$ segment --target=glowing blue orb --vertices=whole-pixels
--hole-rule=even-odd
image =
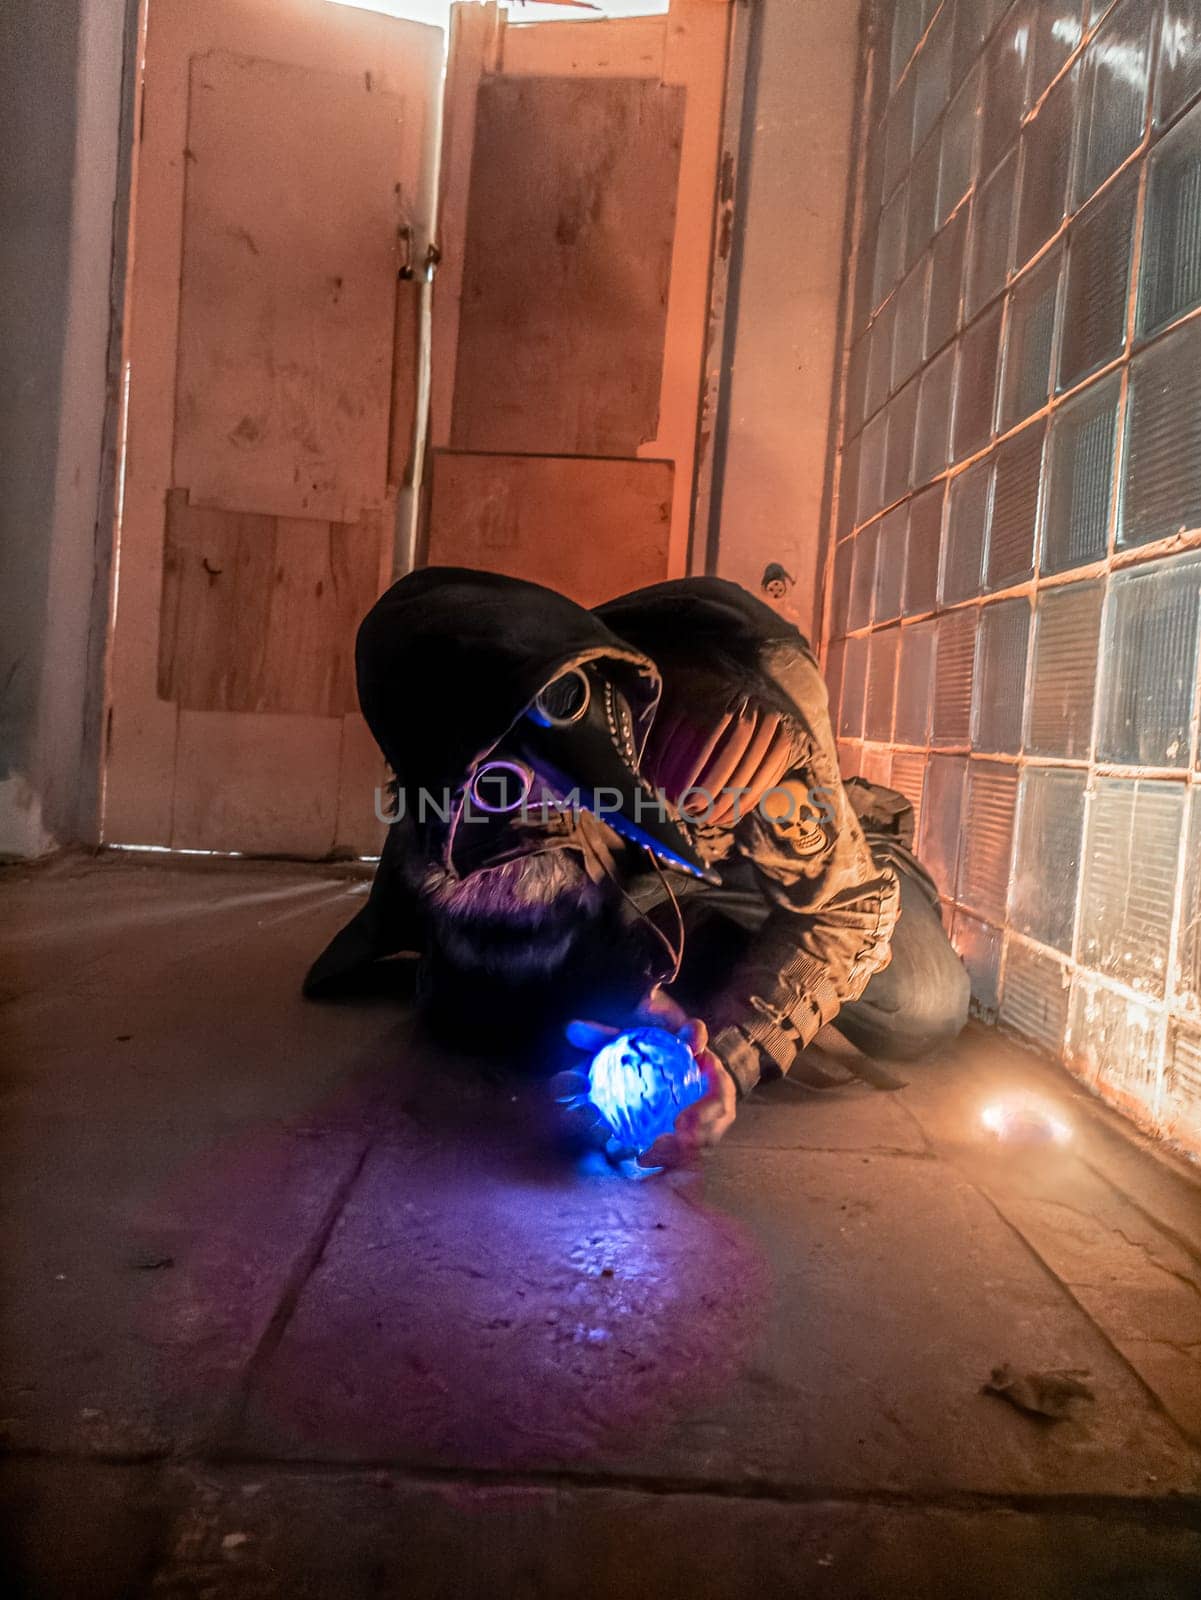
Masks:
[[[680,1110],[704,1096],[705,1086],[701,1070],[691,1051],[667,1030],[651,1026],[623,1033],[597,1050],[589,1069],[589,1097],[619,1145],[638,1152],[647,1150],[660,1135],[671,1132]]]

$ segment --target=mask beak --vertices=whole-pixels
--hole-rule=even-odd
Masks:
[[[572,752],[569,775],[563,763],[545,747],[550,741],[529,741],[523,751],[542,783],[561,797],[578,797],[578,804],[626,839],[651,851],[666,864],[715,886],[721,883],[720,876],[702,860],[691,833],[669,801],[625,765],[611,743],[597,741]]]
[[[702,860],[686,826],[678,820],[669,802],[639,779],[631,779],[623,787],[616,784],[599,786],[591,791],[580,790],[581,804],[623,837],[649,850],[666,865],[686,872],[711,885],[720,886],[721,877]]]
[[[535,714],[527,715],[512,732],[520,755],[549,790],[595,815],[622,836],[650,850],[666,864],[716,886],[722,880],[700,857],[693,835],[671,803],[640,776],[629,705],[609,681],[593,679],[578,669],[555,681],[576,695],[577,707],[560,716],[540,715],[543,701],[536,703]]]

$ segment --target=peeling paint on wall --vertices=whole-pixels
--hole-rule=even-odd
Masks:
[[[40,798],[25,777],[18,774],[0,780],[0,859],[30,859],[47,853],[56,848],[57,842],[44,825]]]

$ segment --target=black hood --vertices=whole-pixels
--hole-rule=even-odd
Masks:
[[[560,594],[532,583],[470,569],[426,568],[399,581],[377,602],[360,627],[355,651],[360,702],[370,729],[395,773],[406,813],[426,829],[427,846],[455,876],[546,845],[546,832],[507,804],[488,804],[479,785],[501,778],[532,790],[536,778],[545,785],[538,796],[575,797],[571,804],[602,817],[609,827],[674,865],[713,881],[683,820],[641,779],[638,768],[660,693],[660,675],[650,659],[621,640],[599,618]],[[547,711],[543,695],[557,679],[578,703],[569,716]],[[564,814],[543,814],[564,839]]]
[[[713,720],[748,698],[792,718],[797,708],[764,671],[764,653],[776,645],[789,644],[811,654],[809,643],[796,627],[738,584],[714,577],[703,576],[662,582],[623,595],[595,608],[594,615],[623,638],[629,647],[647,653],[670,681],[676,671],[686,674],[701,717]]]
[[[774,642],[789,642],[809,651],[809,643],[793,624],[739,585],[727,580],[705,576],[661,582],[620,596],[595,608],[594,615],[622,636],[628,646],[651,652],[658,662],[664,653],[689,659],[719,656],[724,665],[740,675],[756,675],[763,647]]]
[[[359,700],[366,721],[400,784],[413,798],[420,787],[432,793],[461,786],[552,677],[568,666],[602,658],[615,666],[636,719],[638,747],[642,745],[659,696],[660,678],[651,660],[623,641],[597,616],[558,593],[529,582],[471,569],[429,566],[399,580],[376,603],[360,625],[355,649]]]

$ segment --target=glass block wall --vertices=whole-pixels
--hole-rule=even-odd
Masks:
[[[977,1011],[1054,1054],[1143,1123],[1201,1150],[1201,753],[1198,746],[1201,591],[1201,0],[869,0],[866,76],[824,612],[824,649],[843,767],[904,791],[917,811],[920,852],[940,883],[950,932],[971,971]]]

